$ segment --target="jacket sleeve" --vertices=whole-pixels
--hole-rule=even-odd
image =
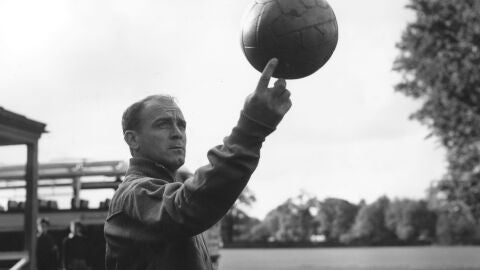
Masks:
[[[167,238],[188,237],[198,234],[208,229],[222,218],[234,203],[247,184],[250,177],[257,166],[260,156],[260,149],[266,136],[274,131],[274,127],[256,120],[250,116],[243,110],[239,120],[229,136],[224,139],[223,144],[212,148],[207,155],[209,164],[198,169],[193,176],[183,182],[167,183],[163,182],[141,181],[126,195],[127,215],[143,223],[155,228]]]

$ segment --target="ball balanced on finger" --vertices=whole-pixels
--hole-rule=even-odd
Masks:
[[[337,44],[338,38],[338,28],[336,18],[329,4],[324,0],[255,0],[245,17],[243,24],[241,44],[246,58],[257,70],[262,71],[269,59],[276,57],[280,62],[273,75],[278,78],[293,79],[303,78],[312,74],[322,67],[330,58]]]

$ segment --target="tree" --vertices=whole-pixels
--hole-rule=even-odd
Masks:
[[[359,209],[358,213],[355,219],[355,222],[349,234],[341,238],[342,242],[347,243],[354,243],[378,245],[381,244],[390,244],[396,240],[395,235],[387,227],[385,222],[386,220],[385,216],[387,208],[389,207],[390,201],[386,196],[381,197],[371,204],[365,205]]]
[[[409,199],[397,199],[390,203],[386,213],[386,225],[388,229],[395,233],[396,237],[405,243],[414,243],[420,241],[431,241],[435,235],[436,213],[428,209],[426,201],[417,201]]]
[[[234,242],[235,238],[238,237],[243,238],[246,230],[258,222],[258,220],[253,219],[248,216],[244,210],[246,208],[251,207],[256,200],[254,193],[247,187],[242,191],[239,197],[236,201],[234,205],[230,208],[226,215],[222,218],[221,223],[221,234],[223,243],[228,244]]]
[[[395,62],[394,69],[404,74],[402,81],[396,86],[396,90],[421,102],[421,108],[410,116],[425,125],[431,130],[430,136],[436,137],[447,150],[448,167],[445,176],[436,184],[437,195],[442,196],[449,202],[463,202],[470,211],[477,222],[480,218],[480,46],[480,0],[411,0],[407,7],[415,12],[417,19],[408,25],[398,45],[400,55]]]
[[[252,235],[250,239],[258,241],[293,242],[309,242],[312,235],[315,231],[317,226],[313,215],[313,209],[318,207],[318,200],[314,197],[305,193],[301,193],[300,195],[289,199],[268,213],[262,222],[252,228]]]
[[[251,229],[250,235],[249,236],[248,241],[257,242],[268,242],[271,238],[273,234],[272,230],[268,225],[270,224],[265,222],[261,222],[261,223],[254,225]]]
[[[251,229],[258,224],[260,224],[260,220],[256,218],[250,216],[242,210],[238,208],[232,208],[229,213],[223,220],[222,225],[221,223],[222,240],[224,244],[228,244],[236,242],[242,242],[251,241]],[[225,222],[229,220],[229,223]],[[230,225],[227,227],[226,225]]]
[[[336,243],[340,242],[341,236],[348,233],[353,225],[358,209],[356,205],[352,204],[347,201],[342,199],[332,198],[328,198],[321,202],[316,218],[320,224],[318,233],[325,235],[327,242],[331,242]]]
[[[437,241],[441,244],[472,244],[474,241],[476,223],[469,207],[463,202],[457,201],[455,202],[449,202],[445,204],[439,213],[438,221],[436,227]]]

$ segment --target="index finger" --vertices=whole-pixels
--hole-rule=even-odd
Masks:
[[[259,80],[256,90],[257,91],[267,88],[270,80],[272,76],[274,71],[276,68],[278,64],[278,60],[277,58],[273,58],[269,60],[269,61],[266,65]]]

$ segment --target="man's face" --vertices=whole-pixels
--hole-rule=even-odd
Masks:
[[[41,221],[38,225],[37,223],[37,229],[40,234],[47,233],[48,229],[48,225],[46,223],[42,222]]]
[[[180,109],[175,103],[156,99],[153,99],[146,102],[141,114],[141,120],[140,129],[137,133],[138,137],[138,156],[149,159],[161,164],[173,172],[183,165],[185,161],[186,133],[186,122]]]

